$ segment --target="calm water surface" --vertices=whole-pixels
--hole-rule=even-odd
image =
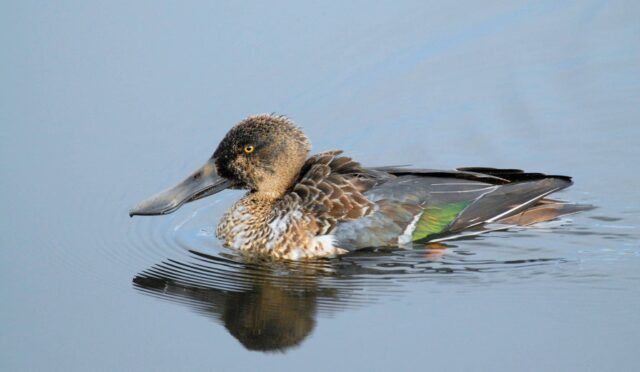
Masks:
[[[589,1],[445,2],[332,3],[320,5],[243,3],[179,4],[116,1],[99,5],[68,1],[44,3],[26,1],[0,4],[2,55],[0,62],[0,157],[2,320],[0,328],[0,370],[38,370],[347,370],[636,371],[640,363],[640,167],[640,7],[636,1]],[[305,264],[249,261],[220,246],[213,233],[219,217],[242,193],[229,191],[188,205],[168,216],[130,219],[126,213],[137,201],[178,181],[206,160],[229,127],[248,114],[273,111],[291,116],[310,135],[316,151],[340,148],[366,165],[407,164],[432,168],[479,166],[513,167],[573,176],[576,184],[559,197],[596,206],[595,210],[539,226],[404,251],[363,253]]]

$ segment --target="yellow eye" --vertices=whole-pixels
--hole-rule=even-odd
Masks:
[[[244,148],[244,152],[248,154],[252,153],[255,149],[254,146],[250,145],[246,145]]]

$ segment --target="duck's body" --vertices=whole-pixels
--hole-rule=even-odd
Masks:
[[[439,171],[396,168],[366,168],[337,151],[318,154],[306,159],[310,145],[304,134],[287,119],[279,116],[261,115],[247,118],[229,132],[207,164],[181,184],[142,203],[131,214],[162,214],[172,212],[183,203],[206,196],[225,188],[249,188],[249,192],[224,215],[217,228],[217,236],[233,249],[287,259],[296,259],[333,256],[362,248],[406,246],[416,242],[429,242],[476,234],[507,225],[527,225],[583,210],[584,206],[545,199],[547,195],[572,185],[569,177],[487,168],[466,168],[453,171]]]
[[[293,259],[336,255],[363,248],[406,246],[416,241],[426,242],[487,231],[487,223],[529,224],[553,218],[575,209],[576,205],[543,199],[546,195],[571,185],[569,177],[524,173],[517,170],[471,169],[449,172],[403,169],[365,169],[349,158],[340,156],[340,150],[316,155],[308,160],[292,188],[283,197],[273,198],[252,191],[237,202],[223,217],[218,226],[217,235],[228,246],[237,250],[270,255],[278,258]]]

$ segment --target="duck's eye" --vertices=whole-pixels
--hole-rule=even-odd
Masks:
[[[254,146],[250,145],[246,145],[244,148],[244,152],[248,154],[252,153],[255,149]]]

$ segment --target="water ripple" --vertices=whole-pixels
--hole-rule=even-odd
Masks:
[[[142,267],[133,278],[133,287],[141,293],[166,301],[182,305],[223,325],[229,333],[250,350],[283,352],[299,344],[312,333],[318,316],[334,316],[340,312],[400,297],[422,282],[438,285],[455,285],[456,291],[472,290],[478,286],[526,280],[566,280],[584,282],[603,280],[587,270],[567,272],[567,264],[578,265],[592,253],[557,256],[559,251],[548,238],[541,243],[539,234],[551,235],[561,232],[566,240],[574,236],[584,239],[592,234],[602,237],[611,236],[624,241],[626,232],[611,228],[599,231],[581,226],[566,227],[566,221],[520,232],[505,232],[447,244],[433,244],[409,250],[367,249],[336,258],[304,262],[284,262],[245,256],[222,247],[215,237],[215,222],[236,197],[213,199],[195,209],[191,213],[138,219],[126,229],[126,249],[119,251],[114,260],[129,267]],[[596,224],[619,222],[613,218],[594,219]]]
[[[248,349],[264,351],[284,351],[301,343],[314,329],[317,316],[332,316],[339,312],[372,304],[386,298],[398,297],[409,290],[411,283],[427,280],[468,280],[474,282],[486,273],[528,270],[567,262],[561,258],[534,258],[501,260],[478,258],[474,253],[456,246],[439,244],[408,250],[365,250],[337,258],[302,262],[283,262],[237,254],[218,246],[208,232],[207,222],[199,220],[200,213],[193,213],[189,220],[179,222],[168,236],[173,239],[150,237],[144,252],[167,255],[163,259],[138,273],[133,279],[134,288],[144,294],[186,306],[196,313],[206,316],[220,323]]]

